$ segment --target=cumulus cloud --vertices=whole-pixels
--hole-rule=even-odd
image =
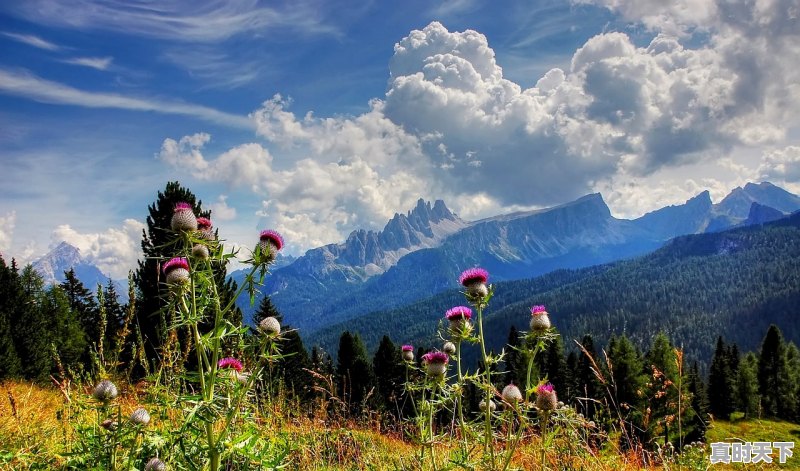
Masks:
[[[800,146],[789,146],[783,149],[777,149],[768,151],[763,154],[760,165],[757,170],[758,178],[762,180],[796,184],[800,183]]]
[[[13,238],[13,235],[16,223],[16,211],[11,211],[0,217],[0,251],[6,252],[11,246]]]
[[[220,195],[215,203],[211,203],[210,207],[212,214],[213,220],[227,221],[235,219],[237,214],[236,208],[228,206],[227,201],[227,195]]]
[[[76,247],[81,251],[81,255],[87,262],[95,265],[104,273],[116,279],[125,278],[129,270],[135,268],[137,260],[141,257],[141,250],[140,246],[142,230],[146,227],[142,222],[131,219],[125,219],[121,227],[108,228],[105,232],[95,233],[80,233],[67,224],[60,225],[52,232],[51,239],[54,244],[64,241]]]
[[[655,31],[650,43],[641,48],[622,32],[597,34],[576,51],[567,70],[552,69],[527,90],[506,78],[486,37],[476,31],[450,32],[438,21],[412,32],[395,45],[385,97],[371,101],[369,111],[357,116],[315,117],[312,111],[294,114],[291,101],[277,94],[250,115],[266,145],[249,142],[209,159],[201,151],[211,137],[202,133],[164,142],[159,158],[202,179],[223,181],[232,186],[245,185],[265,199],[260,215],[303,247],[340,240],[353,227],[379,227],[396,211],[411,207],[417,198],[443,198],[464,217],[481,217],[502,209],[539,207],[561,203],[599,189],[610,192],[607,198],[620,215],[638,215],[665,203],[681,203],[707,187],[721,195],[726,182],[696,177],[667,194],[649,192],[653,176],[667,170],[712,163],[738,148],[780,143],[798,110],[799,30],[782,27],[779,17],[785,2],[742,4],[744,23],[721,23],[714,19],[723,7],[706,2],[695,18],[688,12],[697,6],[692,0],[658,9],[648,18],[631,3],[620,0],[611,7],[625,12]],[[699,30],[706,34],[705,40],[690,40]],[[760,21],[777,29],[754,26]]]

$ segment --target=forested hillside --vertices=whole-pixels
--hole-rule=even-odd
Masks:
[[[664,331],[678,346],[683,345],[687,356],[707,365],[716,337],[721,335],[748,350],[756,349],[764,332],[772,322],[780,327],[789,341],[800,339],[800,326],[796,321],[800,302],[800,215],[796,215],[765,225],[736,229],[725,232],[678,237],[656,252],[633,260],[579,270],[563,270],[530,280],[495,284],[495,296],[487,309],[486,326],[489,345],[499,349],[506,342],[511,325],[524,330],[528,321],[528,308],[534,304],[546,304],[556,326],[566,339],[577,339],[590,332],[602,344],[612,335],[625,333],[639,345],[646,345],[657,332]],[[445,311],[461,298],[456,288],[445,293],[399,309],[374,313],[327,329],[308,340],[330,349],[343,329],[360,332],[369,348],[374,348],[383,333],[390,332],[396,341],[435,345],[437,326]]]

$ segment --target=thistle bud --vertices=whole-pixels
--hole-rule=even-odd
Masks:
[[[207,240],[214,240],[215,236],[212,227],[212,223],[209,218],[201,217],[197,217],[197,227],[200,237]]]
[[[151,458],[147,463],[145,467],[145,471],[166,471],[167,467],[164,462],[157,458]]]
[[[540,410],[547,411],[555,409],[557,407],[558,401],[554,387],[551,383],[547,383],[538,387],[536,391],[537,396],[536,405]]]
[[[262,258],[268,263],[271,263],[275,259],[277,252],[281,250],[284,244],[282,236],[277,232],[273,230],[265,230],[260,232],[260,240],[258,246],[260,249]]]
[[[502,395],[504,401],[512,405],[515,405],[523,399],[522,393],[517,386],[512,383],[503,388]]]
[[[278,336],[281,331],[281,326],[278,320],[274,317],[265,317],[259,324],[259,330],[264,333],[270,336]]]
[[[167,283],[171,285],[183,285],[189,282],[190,278],[189,265],[187,260],[182,257],[177,257],[171,259],[163,265],[163,270],[166,276]]]
[[[414,347],[411,345],[403,345],[401,348],[401,354],[404,361],[408,362],[412,362],[414,359]]]
[[[138,408],[133,411],[130,417],[131,422],[137,425],[146,426],[150,421],[151,417],[147,410],[143,408]]]
[[[93,397],[97,400],[102,402],[106,402],[112,400],[117,397],[118,391],[115,385],[111,381],[107,380],[103,380],[96,385],[92,393]]]
[[[541,333],[551,328],[551,324],[548,313],[543,305],[536,305],[531,308],[531,312],[530,331],[537,332]]]
[[[484,399],[479,402],[478,406],[480,411],[484,413],[486,413],[487,406],[486,405],[487,403],[485,399]],[[488,404],[489,404],[488,408],[490,413],[495,411],[497,406],[495,402],[489,399]]]
[[[429,352],[422,356],[422,360],[426,368],[426,371],[429,376],[436,377],[442,377],[446,372],[447,365],[449,358],[447,354],[437,351]]]
[[[191,205],[185,202],[180,202],[175,205],[173,215],[171,221],[171,229],[176,232],[191,231],[197,230],[198,224]]]
[[[192,256],[198,259],[203,260],[208,259],[210,255],[208,247],[202,244],[195,244],[192,248]]]
[[[442,351],[450,356],[455,355],[456,351],[457,351],[456,346],[453,342],[445,342],[443,346]]]

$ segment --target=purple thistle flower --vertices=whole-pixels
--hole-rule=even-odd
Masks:
[[[270,241],[277,251],[281,250],[284,244],[284,241],[281,235],[277,232],[273,230],[263,230],[260,234],[260,241]]]
[[[536,405],[540,410],[545,411],[553,410],[557,407],[558,401],[554,387],[550,382],[537,387],[536,390],[537,397],[536,401]]]
[[[212,223],[210,219],[203,217],[199,217],[195,220],[197,220],[198,229],[201,230],[208,230],[212,228]]]
[[[448,355],[446,353],[438,351],[434,351],[427,353],[422,356],[422,361],[429,364],[437,363],[446,364],[448,363],[449,359]]]
[[[400,349],[404,352],[409,351],[413,352],[414,351],[414,347],[411,345],[403,345]]]
[[[179,202],[175,205],[174,210],[174,212],[182,211],[187,210],[191,211],[192,207],[189,203],[185,202]]]
[[[182,268],[188,271],[189,267],[188,260],[182,257],[176,257],[171,259],[163,265],[163,270],[166,275],[173,270],[178,268]]]
[[[541,333],[551,328],[551,324],[548,313],[545,309],[545,305],[536,305],[531,307],[531,313],[532,317],[530,323],[530,328],[532,331]]]
[[[401,355],[404,361],[410,362],[414,360],[414,347],[411,345],[403,345],[401,348]]]
[[[472,311],[469,307],[463,306],[458,306],[450,309],[446,311],[445,315],[446,319],[450,321],[463,320],[470,320],[472,316]]]
[[[185,202],[180,202],[175,205],[173,215],[171,219],[171,226],[172,230],[177,232],[182,231],[193,231],[197,229],[197,220],[193,212],[193,209],[191,205]]]
[[[446,366],[449,360],[449,357],[446,353],[438,351],[434,351],[425,354],[421,357],[426,369],[428,376],[440,377],[444,375],[446,371]]]
[[[466,270],[461,274],[459,278],[459,282],[464,286],[468,286],[474,283],[487,283],[489,274],[485,269],[479,268],[471,268]]]
[[[237,359],[231,357],[227,357],[219,360],[217,365],[219,369],[225,369],[230,368],[236,370],[236,372],[241,372],[243,368],[242,363]]]
[[[531,314],[534,315],[542,313],[547,313],[544,305],[535,305],[531,307]]]

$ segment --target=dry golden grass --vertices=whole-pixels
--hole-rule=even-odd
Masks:
[[[381,432],[376,420],[372,426],[339,420],[318,414],[311,418],[291,413],[292,408],[279,401],[257,421],[265,436],[280,436],[291,445],[289,469],[314,470],[374,470],[421,469],[417,458],[420,448],[402,437],[401,431]],[[63,393],[54,387],[42,387],[20,382],[8,381],[0,384],[0,469],[27,469],[27,464],[33,462],[53,469],[58,467],[71,439],[71,427],[67,420],[71,403],[66,400],[67,396],[74,400],[91,392],[87,389],[72,388]],[[563,450],[576,444],[561,443],[550,447],[545,459],[547,469],[629,471],[644,469],[707,469],[698,465],[689,467],[673,465],[644,466],[642,457],[632,452],[625,454],[607,445],[603,450],[572,453]],[[771,440],[792,440],[800,427],[794,424],[748,421],[716,423],[709,433],[709,441],[720,440],[736,437],[754,441],[769,435]],[[513,455],[512,468],[536,471],[542,469],[539,438],[535,436],[523,442]],[[145,387],[123,387],[117,403],[125,416],[145,400]],[[444,467],[455,455],[456,441],[435,445],[435,453],[439,467]],[[800,459],[794,457],[787,466],[751,466],[746,469],[800,469]],[[162,430],[169,430],[174,424],[167,420],[151,425]],[[478,444],[471,452],[470,457],[476,461],[481,449]],[[715,466],[710,469],[745,469],[739,466]],[[78,420],[94,421],[87,410]],[[774,435],[777,429],[789,437]],[[428,459],[426,469],[431,466]]]

